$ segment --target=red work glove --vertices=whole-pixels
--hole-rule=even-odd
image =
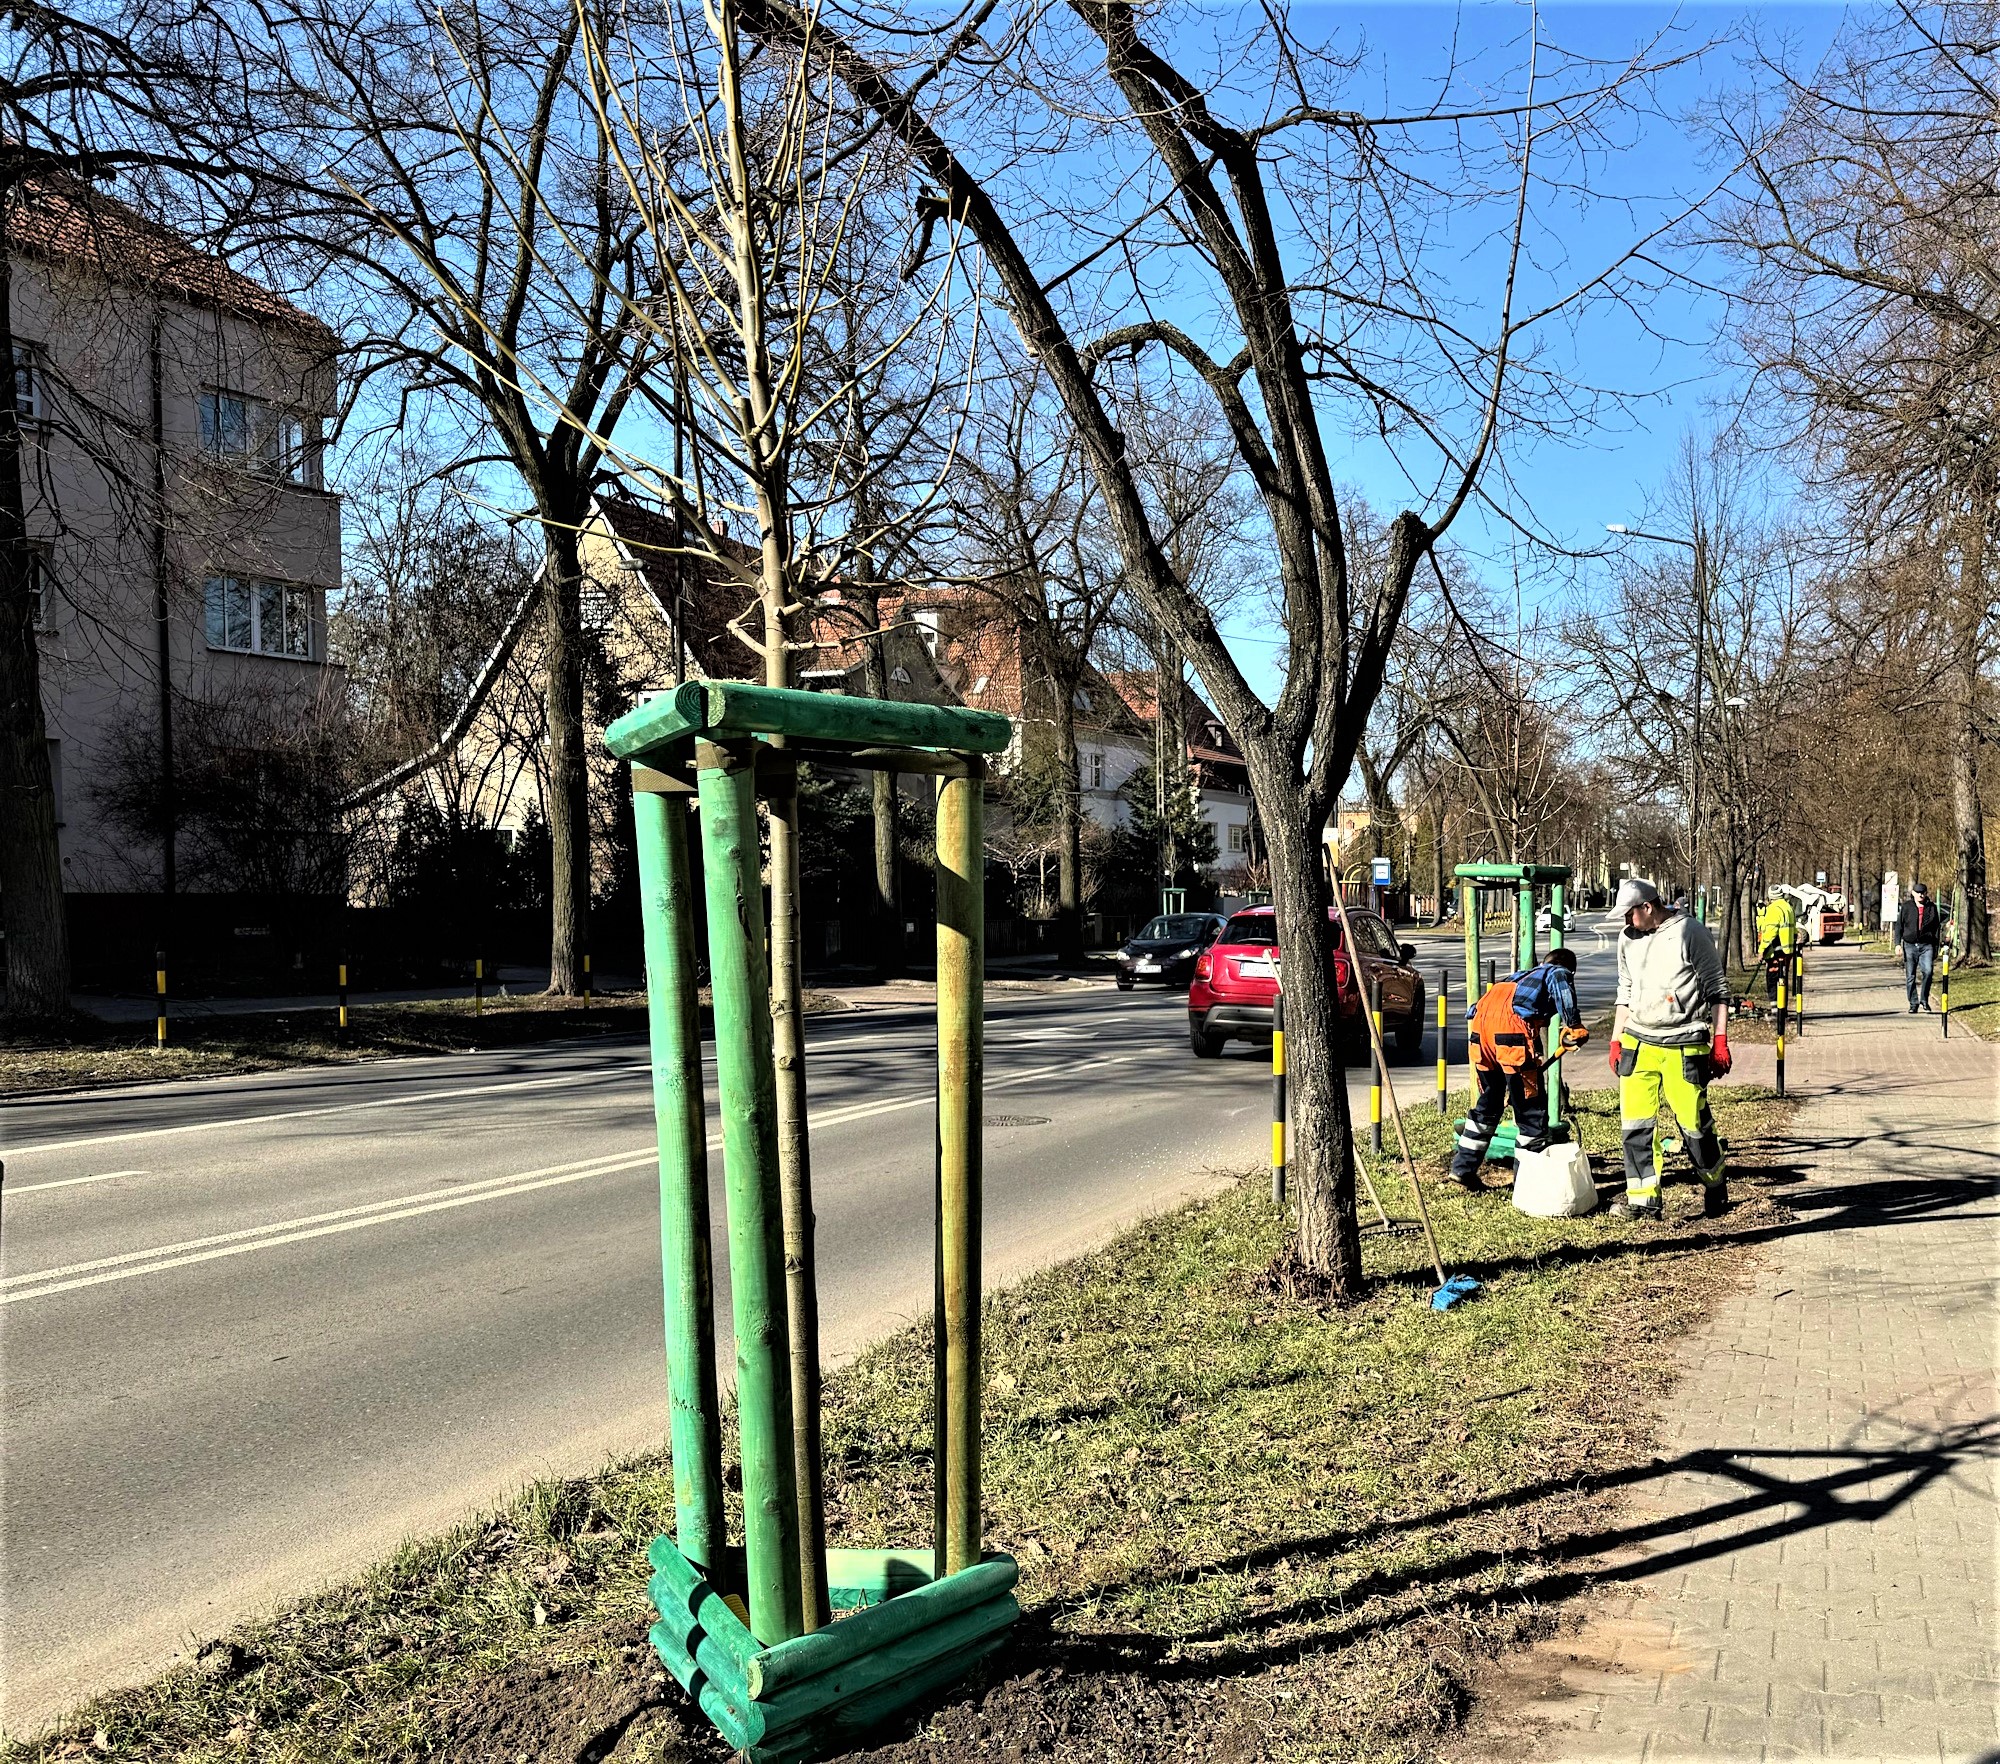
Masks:
[[[1608,1061],[1611,1072],[1615,1076],[1619,1076],[1619,1070],[1622,1059],[1622,1040],[1614,1039],[1609,1043],[1608,1054]]]
[[[1714,1076],[1719,1077],[1727,1077],[1732,1069],[1733,1061],[1726,1032],[1715,1035],[1712,1043],[1711,1060]]]

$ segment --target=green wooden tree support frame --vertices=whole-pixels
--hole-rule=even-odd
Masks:
[[[700,681],[645,703],[606,731],[607,748],[633,767],[660,1175],[665,1331],[676,1534],[651,1543],[652,1642],[666,1666],[730,1743],[754,1760],[801,1760],[847,1743],[962,1673],[1002,1641],[1017,1615],[1014,1560],[982,1552],[980,1504],[980,1275],[983,1058],[983,758],[1008,746],[1012,724],[986,712]],[[930,1547],[887,1551],[828,1549],[817,1571],[839,1620],[809,1632],[789,1350],[766,936],[756,804],[760,772],[780,790],[798,758],[934,776],[937,782],[936,1490]],[[688,795],[699,806],[720,1105],[744,1516],[741,1545],[726,1539],[704,1102],[700,1062]]]
[[[1536,890],[1548,890],[1551,926],[1550,951],[1563,947],[1566,929],[1566,887],[1573,874],[1569,865],[1481,862],[1458,865],[1453,872],[1460,885],[1465,947],[1466,998],[1469,1012],[1482,996],[1480,891],[1484,888],[1506,887],[1514,890],[1517,903],[1514,972],[1531,967],[1537,961]],[[1508,1120],[1496,1131],[1486,1153],[1487,1161],[1502,1161],[1515,1155],[1516,1125]],[[1561,1087],[1559,1082],[1551,1088],[1549,1121],[1552,1135],[1563,1125]],[[1550,1023],[1547,1053],[1552,1058],[1560,1048],[1560,1024]]]

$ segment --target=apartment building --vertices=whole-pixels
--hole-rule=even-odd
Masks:
[[[21,187],[5,212],[5,242],[11,266],[14,396],[21,423],[24,503],[38,580],[36,638],[66,893],[110,903],[135,896],[284,891],[311,881],[297,866],[311,834],[276,812],[267,838],[218,836],[226,791],[267,789],[285,807],[281,755],[294,752],[336,713],[338,674],[326,657],[326,594],[340,582],[340,500],[324,486],[323,436],[335,399],[336,338],[321,322],[98,189],[53,176]]]

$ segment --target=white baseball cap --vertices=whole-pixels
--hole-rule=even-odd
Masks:
[[[1622,923],[1629,912],[1642,905],[1659,903],[1661,899],[1660,891],[1652,882],[1638,878],[1629,878],[1621,882],[1614,904],[1608,917],[1608,922]]]

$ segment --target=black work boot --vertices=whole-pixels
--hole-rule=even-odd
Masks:
[[[1719,1177],[1713,1181],[1704,1183],[1703,1212],[1705,1217],[1712,1218],[1723,1216],[1728,1207],[1727,1177]]]
[[[1663,1219],[1663,1209],[1659,1200],[1635,1202],[1625,1195],[1621,1195],[1611,1203],[1608,1212],[1610,1217],[1620,1220],[1640,1220],[1659,1222]]]

